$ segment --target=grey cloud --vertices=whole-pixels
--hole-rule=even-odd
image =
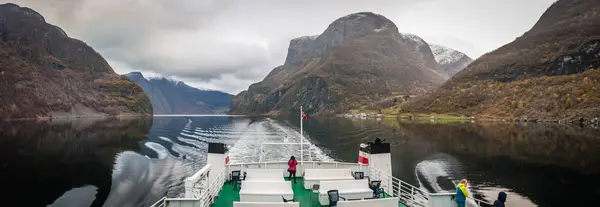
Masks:
[[[233,92],[232,87],[239,89],[238,85],[226,85],[234,79],[245,84],[260,80],[273,68],[283,63],[290,39],[298,36],[318,34],[324,30],[331,21],[350,13],[368,10],[393,13],[409,8],[416,1],[402,0],[384,0],[376,3],[360,0],[344,0],[322,1],[315,0],[299,1],[262,0],[255,1],[237,0],[179,0],[175,1],[155,0],[51,0],[47,1],[31,0],[17,0],[16,3],[33,8],[43,14],[48,21],[62,27],[71,36],[85,41],[101,53],[104,57],[112,62],[119,62],[123,68],[113,68],[118,72],[127,72],[131,70],[149,71],[167,76],[183,77],[199,82],[222,84],[218,87]],[[230,81],[223,81],[225,76],[229,77]]]
[[[477,38],[478,34],[469,34],[439,25],[431,24],[445,15],[458,18],[466,18],[471,23],[475,21],[471,16],[459,15],[465,13],[460,5],[447,10],[443,8],[430,9],[439,3],[449,4],[448,1],[437,0],[238,0],[14,0],[18,5],[30,7],[45,16],[47,21],[62,28],[72,37],[85,41],[104,56],[112,65],[116,72],[123,73],[133,71],[152,72],[168,77],[176,77],[194,82],[196,85],[210,87],[236,93],[245,88],[251,83],[261,80],[273,68],[283,63],[289,42],[294,37],[319,34],[335,19],[354,12],[371,11],[384,15],[396,23],[401,32],[413,32],[431,42],[427,37],[448,36],[439,38],[442,44],[450,43],[475,52],[489,51],[499,46],[498,43],[488,44],[482,48],[485,39]],[[500,19],[518,5],[508,5],[491,13],[487,19]],[[514,38],[514,33],[523,34],[522,27],[517,30],[498,33],[505,39]],[[545,7],[547,0],[532,0],[525,6],[532,7]],[[480,0],[460,0],[457,4],[481,4]],[[464,42],[453,42],[459,35]]]

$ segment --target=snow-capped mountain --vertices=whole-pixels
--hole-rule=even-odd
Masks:
[[[401,40],[400,41],[404,43],[408,48],[413,50],[419,63],[424,67],[432,71],[437,74],[445,80],[450,77],[444,73],[444,69],[437,61],[428,43],[420,37],[416,35],[408,33],[400,33]]]
[[[465,54],[461,52],[455,50],[444,46],[433,44],[429,44],[436,61],[443,67],[443,73],[448,76],[452,76],[468,66],[473,60]]]

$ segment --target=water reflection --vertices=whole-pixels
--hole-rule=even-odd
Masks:
[[[472,181],[471,191],[479,198],[484,198],[491,201],[495,200],[498,190],[509,190],[509,202],[515,206],[573,206],[573,202],[587,205],[600,203],[600,145],[600,134],[598,130],[561,125],[531,124],[465,123],[409,122],[395,119],[373,120],[329,118],[325,119],[311,119],[304,127],[321,147],[330,149],[336,159],[355,162],[358,155],[357,144],[379,137],[392,143],[393,174],[403,180],[426,189],[431,192],[453,191],[455,185],[459,179],[467,178]]]
[[[148,206],[163,196],[176,197],[183,193],[183,180],[205,165],[207,142],[218,142],[233,145],[230,154],[232,162],[245,162],[263,159],[286,159],[298,151],[297,146],[267,147],[260,151],[261,142],[299,142],[299,122],[297,118],[279,120],[261,117],[156,117],[152,119],[80,119],[72,121],[38,122],[0,122],[0,176],[4,181],[0,196],[7,206],[20,205],[15,198],[25,195],[34,195],[35,199],[28,200],[27,206],[62,206],[66,205],[89,206]],[[476,123],[426,123],[391,120],[357,120],[337,118],[318,119],[312,118],[304,122],[305,137],[314,147],[311,152],[312,159],[357,162],[359,144],[380,137],[392,143],[393,174],[405,181],[433,192],[452,191],[458,179],[469,178],[474,185],[469,189],[478,197],[493,201],[499,191],[509,191],[509,206],[594,206],[600,202],[600,134],[597,130],[576,128],[563,125]]]
[[[96,197],[95,198],[97,191],[98,187],[91,185],[86,185],[86,186],[74,188],[66,192],[60,197],[53,202],[55,203],[50,204],[49,207],[72,206],[91,206]]]
[[[0,163],[2,167],[0,175],[4,180],[1,196],[6,204],[21,205],[20,200],[10,198],[26,195],[34,195],[35,199],[29,202],[26,206],[149,206],[163,196],[178,197],[184,193],[184,180],[204,166],[206,162],[208,142],[224,143],[233,146],[230,152],[231,162],[259,161],[260,145],[265,142],[299,142],[299,133],[279,121],[262,117],[231,117],[223,116],[183,117],[156,117],[152,119],[82,119],[62,121],[42,122],[29,121],[0,123]],[[282,145],[282,148],[270,147],[265,148],[265,160],[286,158],[298,151]],[[319,149],[314,149],[312,154],[316,157],[327,158]]]
[[[3,205],[22,205],[21,200],[15,198],[32,195],[36,198],[27,200],[27,206],[44,206],[52,204],[63,207],[65,203],[80,204],[91,203],[92,206],[100,206],[107,197],[110,191],[113,162],[115,154],[125,150],[139,151],[138,142],[146,137],[151,125],[151,120],[142,120],[110,119],[106,120],[86,119],[75,122],[56,121],[52,122],[41,122],[29,121],[0,123],[0,161],[2,168],[0,175],[3,180],[2,197]]]

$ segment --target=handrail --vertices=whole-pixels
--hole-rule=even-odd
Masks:
[[[369,167],[372,179],[382,180],[382,188],[392,189],[392,196],[397,197],[401,200],[400,201],[409,206],[419,206],[426,207],[430,196],[430,193],[410,184],[392,176],[373,167]],[[472,198],[468,198],[475,201],[478,206],[481,206],[481,204],[492,205],[492,204],[486,201],[480,199]],[[391,177],[391,185],[389,181]]]
[[[165,199],[168,197],[165,196],[163,197],[157,201],[152,205],[149,207],[166,207]]]
[[[364,171],[366,176],[373,180],[381,180],[381,187],[390,195],[394,197],[398,197],[401,202],[408,206],[415,207],[427,207],[430,195],[430,193],[418,187],[412,185],[366,164],[357,163],[326,161],[305,161],[300,163],[303,165],[302,169],[320,169],[324,167],[335,168],[354,168],[354,170]],[[220,172],[212,183],[210,183],[206,189],[200,189],[200,196],[193,198],[162,198],[150,207],[165,207],[169,200],[194,200],[199,201],[202,207],[209,207],[214,202],[216,197],[221,190],[228,174],[233,169],[238,167],[243,171],[248,166],[253,166],[264,169],[275,168],[279,168],[288,163],[285,161],[273,161],[269,162],[237,163],[227,164],[225,168]],[[482,204],[492,205],[490,203],[481,199],[469,198],[474,200],[479,207]]]
[[[488,205],[488,206],[492,206],[493,204],[489,202],[479,199],[475,198],[468,198],[474,200],[478,206],[481,206],[482,203]]]
[[[409,206],[417,206],[426,207],[428,202],[429,193],[417,187],[403,181],[379,170],[370,166],[369,168],[370,174],[370,179],[381,180],[381,187],[389,193],[394,197],[398,197],[401,202]]]
[[[164,197],[159,200],[150,207],[165,207],[168,202],[172,200],[174,201],[178,200],[180,201],[184,200],[193,201],[199,201],[202,207],[210,207],[215,201],[215,199],[221,190],[225,182],[226,178],[227,170],[223,169],[217,176],[214,181],[210,183],[206,189],[196,189],[199,191],[200,195],[196,197],[195,195],[191,197],[181,198],[168,198]],[[195,173],[195,175],[187,179],[189,179],[197,181],[201,180],[198,175],[202,174],[203,175],[210,170],[203,169],[198,171],[203,173]],[[198,185],[193,185],[195,189]],[[202,190],[206,190],[202,192]]]
[[[304,169],[330,169],[345,168],[349,168],[353,171],[361,171],[365,172],[365,176],[368,176],[368,165],[360,163],[341,162],[329,161],[304,161],[299,163],[298,167],[301,176]],[[244,170],[249,168],[270,169],[287,169],[287,161],[270,161],[268,162],[263,162],[241,163],[230,163],[226,165],[226,169],[230,172],[234,170],[239,170],[243,172]]]
[[[212,165],[208,164],[205,166],[200,170],[184,180],[185,193],[185,197],[188,198],[197,198],[200,196],[201,192],[205,188],[208,181],[208,173],[210,173]],[[199,187],[197,186],[200,185]]]
[[[337,164],[358,165],[366,166],[369,164],[365,164],[353,162],[346,162],[326,161],[298,161],[299,164]],[[287,161],[263,161],[259,162],[255,162],[237,163],[230,163],[225,166],[243,165],[247,165],[266,164],[280,164],[282,163],[287,164]]]
[[[214,182],[213,182],[208,186],[208,190],[204,192],[200,195],[200,200],[202,204],[203,207],[210,207],[211,204],[214,203],[215,199],[219,193],[222,188],[222,187],[225,182],[227,172],[226,169],[223,169],[216,178]]]

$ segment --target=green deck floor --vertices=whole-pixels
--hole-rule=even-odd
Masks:
[[[294,193],[294,199],[296,202],[300,202],[300,207],[323,207],[318,203],[318,194],[312,194],[312,191],[304,189],[303,180],[302,178],[297,178],[297,183],[292,184],[292,189]],[[210,207],[233,207],[233,201],[240,201],[239,189],[233,189],[233,185],[226,183],[223,187],[218,196],[216,202]],[[404,207],[406,206],[399,202],[399,207]],[[313,196],[313,200],[311,203],[311,196]]]

